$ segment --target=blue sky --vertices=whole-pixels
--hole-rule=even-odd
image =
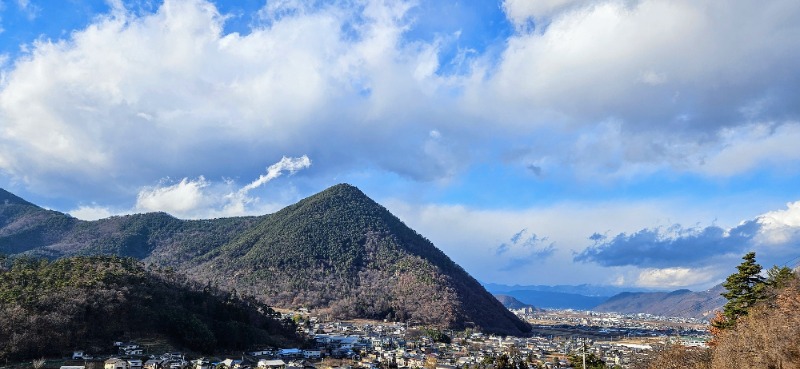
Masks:
[[[800,250],[800,63],[800,5],[796,1],[626,0],[378,1],[87,1],[1,0],[0,17],[0,186],[31,201],[85,219],[136,212],[165,211],[183,219],[269,213],[337,183],[353,183],[428,238],[480,281],[511,284],[599,284],[668,289],[710,287],[732,272],[743,254],[753,249],[764,266],[796,263]]]

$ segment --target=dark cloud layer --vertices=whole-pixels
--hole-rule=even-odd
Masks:
[[[702,228],[684,228],[677,224],[666,229],[662,228],[644,229],[631,234],[621,233],[611,238],[595,233],[590,238],[595,244],[573,257],[575,261],[596,263],[603,266],[629,266],[662,268],[673,267],[694,267],[708,265],[709,259],[726,255],[739,255],[751,249],[753,239],[763,226],[753,219],[727,231],[717,226],[710,226]]]

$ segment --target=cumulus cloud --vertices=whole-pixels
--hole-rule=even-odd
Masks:
[[[194,180],[183,178],[180,182],[173,185],[163,186],[157,186],[143,189],[137,197],[136,206],[137,210],[146,212],[161,211],[176,215],[183,215],[198,208],[206,205],[208,201],[203,191],[210,184],[201,176]]]
[[[785,116],[786,111],[797,117],[797,109],[792,106],[797,94],[775,92],[787,91],[799,76],[795,74],[782,82],[772,68],[786,68],[800,58],[800,52],[784,53],[779,45],[785,42],[800,46],[800,41],[788,39],[800,27],[787,20],[800,18],[800,6],[783,0],[765,7],[760,2],[738,1],[722,4],[711,1],[675,1],[645,0],[632,2],[611,0],[594,2],[555,20],[543,32],[521,33],[511,38],[497,73],[492,79],[495,89],[490,90],[507,102],[516,100],[543,111],[558,111],[574,119],[583,117],[585,122],[594,122],[612,117],[620,119],[633,128],[668,129],[678,123],[676,117],[687,116],[692,123],[687,128],[715,130],[719,128],[739,124],[743,119],[738,109],[767,98],[757,118]],[[779,17],[788,21],[776,21],[777,12],[788,12]]]
[[[0,162],[7,173],[37,189],[57,187],[61,190],[110,180],[142,185],[163,177],[163,173],[204,173],[210,178],[247,170],[251,164],[234,158],[275,155],[282,152],[306,152],[326,159],[329,172],[367,162],[371,166],[421,180],[431,180],[447,174],[455,156],[447,153],[451,146],[431,144],[425,135],[438,112],[446,112],[447,98],[434,105],[419,97],[436,95],[437,76],[431,74],[429,64],[436,61],[436,45],[406,44],[400,39],[408,21],[404,17],[409,6],[406,2],[369,3],[351,8],[329,5],[293,11],[279,10],[292,8],[290,2],[269,2],[265,11],[273,17],[266,24],[255,24],[248,34],[222,33],[226,19],[213,4],[201,0],[167,1],[153,13],[137,14],[119,8],[63,40],[37,40],[30,48],[30,53],[15,60],[7,70],[0,96],[0,118],[4,123],[0,133]],[[442,135],[452,130],[443,122]],[[409,160],[396,160],[399,151]]]
[[[762,227],[762,231],[758,236],[757,240],[762,247],[770,252],[775,253],[778,257],[791,256],[792,247],[787,251],[787,244],[795,247],[800,244],[800,201],[785,204],[786,209],[772,211],[764,214],[758,217],[758,221]]]
[[[800,31],[800,6],[784,0],[766,6],[754,1],[736,1],[723,4],[711,1],[607,0],[603,1],[550,1],[540,2],[506,1],[505,6],[512,19],[523,19],[564,6],[570,10],[561,12],[542,28],[521,31],[509,38],[499,64],[486,68],[487,79],[468,85],[468,100],[487,116],[500,117],[517,131],[534,126],[548,127],[545,139],[529,138],[531,152],[520,160],[524,163],[548,161],[556,168],[574,168],[577,176],[586,179],[613,177],[628,178],[665,171],[692,172],[728,177],[754,170],[763,164],[797,162],[797,150],[783,143],[793,138],[798,115],[798,94],[789,91],[800,79],[800,72],[782,73],[800,61],[800,52],[784,52],[785,41],[799,51],[800,40],[789,35]],[[581,146],[580,141],[599,131],[613,150],[605,150],[605,145]],[[750,137],[748,132],[759,126],[771,127]]]
[[[317,173],[334,173],[367,167],[422,182],[450,179],[479,158],[502,155],[492,143],[507,140],[531,148],[522,165],[533,163],[551,178],[552,168],[572,168],[578,176],[650,174],[665,169],[699,171],[730,177],[764,163],[799,162],[797,151],[787,144],[797,133],[799,71],[793,67],[800,62],[800,6],[790,0],[763,3],[747,0],[722,3],[706,0],[505,1],[502,8],[515,25],[537,17],[549,17],[547,27],[512,31],[483,54],[473,51],[453,57],[466,67],[444,73],[444,48],[461,48],[458,36],[408,38],[416,26],[409,14],[415,3],[404,1],[323,4],[292,1],[268,1],[247,33],[224,33],[227,17],[207,0],[166,1],[154,11],[132,12],[117,2],[112,11],[62,39],[40,39],[4,68],[0,92],[0,163],[4,172],[40,192],[68,192],[102,183],[126,184],[96,192],[130,191],[174,172],[180,178],[202,173],[210,178],[251,169],[251,165],[234,158],[305,152],[320,159]],[[587,138],[599,132],[609,135],[611,148]]]

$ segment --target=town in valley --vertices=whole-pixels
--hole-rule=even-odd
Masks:
[[[609,367],[627,368],[637,359],[664,345],[675,344],[691,347],[705,347],[708,339],[707,323],[696,319],[653,316],[649,314],[623,314],[570,310],[544,310],[524,308],[512,311],[533,326],[532,335],[527,337],[499,336],[468,329],[464,331],[441,330],[417,325],[412,321],[402,323],[364,320],[328,321],[304,309],[282,312],[284,319],[290,319],[297,323],[298,331],[308,338],[308,347],[255,347],[245,352],[233,352],[214,357],[202,356],[187,352],[157,352],[157,347],[139,342],[114,342],[115,353],[91,353],[76,349],[60,369],[278,369],[373,369],[426,368],[430,369],[495,368],[571,368],[570,358],[581,357],[585,353],[601,360]]]

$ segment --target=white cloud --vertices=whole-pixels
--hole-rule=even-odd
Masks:
[[[791,252],[795,247],[797,242],[800,242],[800,201],[792,202],[786,204],[786,209],[771,211],[761,215],[756,218],[762,227],[758,240],[769,250],[780,255],[785,255],[787,251]]]
[[[266,175],[260,175],[258,179],[243,187],[239,192],[244,194],[267,183],[272,180],[281,176],[283,172],[287,171],[291,174],[311,166],[311,161],[305,154],[302,157],[296,158],[283,157],[280,161],[268,167]]]
[[[793,97],[799,57],[800,6],[794,1],[717,3],[712,1],[507,1],[503,5],[508,17],[518,23],[540,15],[554,15],[545,28],[532,32],[521,30],[507,39],[497,59],[477,54],[467,58],[462,74],[438,75],[443,44],[458,42],[458,37],[409,42],[403,37],[415,25],[406,16],[413,3],[403,1],[371,2],[350,8],[341,4],[312,7],[297,1],[268,2],[262,11],[263,21],[246,34],[223,34],[225,17],[208,1],[165,1],[155,14],[135,15],[117,2],[111,14],[59,41],[38,40],[5,70],[0,95],[0,156],[3,170],[38,191],[67,191],[113,180],[138,187],[163,177],[163,173],[202,173],[215,177],[249,168],[246,162],[228,159],[302,152],[329,159],[318,173],[369,167],[421,181],[450,180],[476,159],[502,155],[492,143],[508,140],[531,148],[523,164],[535,163],[553,179],[567,167],[584,177],[630,178],[663,170],[696,171],[725,177],[752,170],[762,163],[800,162],[800,152],[787,143],[798,136],[797,124],[784,118],[800,115]],[[765,121],[776,133],[758,131]],[[592,140],[599,133],[608,139]]]
[[[144,211],[148,212],[163,211],[180,217],[195,211],[199,208],[208,204],[204,191],[210,184],[201,176],[194,180],[184,178],[178,183],[173,185],[152,187],[141,190],[138,195],[135,207],[137,211]]]
[[[642,287],[671,288],[700,285],[712,281],[716,276],[715,274],[703,269],[698,269],[682,268],[647,269],[640,272],[636,281],[636,285]]]
[[[119,213],[112,211],[109,207],[94,205],[82,205],[75,209],[68,211],[67,213],[76,218],[89,221],[107,218],[113,215],[117,215]]]
[[[786,209],[782,210],[777,210],[768,212],[758,217],[759,221],[767,227],[781,227],[785,226],[792,227],[800,227],[800,201],[786,203]]]
[[[300,170],[307,168],[311,166],[311,161],[306,155],[296,158],[283,157],[280,161],[268,167],[266,174],[260,175],[258,179],[246,185],[237,191],[230,193],[225,196],[225,204],[222,211],[222,215],[227,216],[235,216],[248,214],[247,205],[258,201],[248,195],[249,192],[281,176],[285,172],[289,172],[290,175]]]
[[[480,64],[485,77],[467,82],[466,105],[486,118],[502,121],[517,134],[535,127],[547,127],[546,134],[558,140],[553,146],[568,146],[609,121],[619,122],[619,143],[625,146],[657,138],[658,144],[646,159],[653,167],[684,171],[690,168],[685,164],[700,155],[727,157],[726,150],[739,151],[763,150],[767,143],[745,139],[730,142],[729,133],[744,131],[760,122],[772,122],[775,127],[794,125],[790,118],[800,116],[792,86],[800,77],[800,72],[791,66],[800,62],[800,39],[792,36],[800,32],[800,4],[789,1],[771,2],[768,6],[754,1],[719,2],[686,0],[672,1],[650,0],[635,1],[609,0],[575,5],[548,23],[547,27],[533,32],[522,31],[510,38],[497,66]],[[756,158],[739,158],[745,165],[715,164],[715,169],[703,169],[716,175],[729,176],[752,170],[767,153],[756,151]],[[562,2],[509,2],[505,4],[511,17],[527,17],[539,11],[527,9],[558,7]],[[606,160],[616,160],[613,155],[598,149],[590,151],[589,160],[575,163],[601,173]],[[775,161],[797,163],[800,151],[783,146],[771,152]],[[535,140],[531,145],[535,154],[567,157],[570,151],[539,146]],[[619,165],[624,172],[644,162],[641,158],[619,157]]]
[[[410,6],[407,2],[368,3],[364,7],[342,8],[331,6],[287,12],[247,34],[222,34],[225,17],[206,1],[167,1],[154,13],[139,17],[120,8],[60,41],[37,40],[28,54],[15,60],[0,91],[0,118],[4,123],[0,131],[0,156],[6,159],[3,169],[40,191],[67,186],[67,182],[48,179],[66,178],[83,186],[110,180],[137,185],[151,183],[167,173],[204,173],[213,177],[250,167],[245,161],[231,161],[229,157],[272,156],[287,152],[304,152],[324,157],[334,157],[336,165],[351,166],[366,159],[378,168],[427,180],[434,179],[450,161],[427,160],[440,151],[426,149],[426,139],[417,133],[430,131],[431,112],[448,112],[447,100],[436,97],[439,76],[434,75],[437,55],[436,46],[401,41],[407,23],[403,16]],[[396,160],[399,150],[420,163],[431,163],[422,165]],[[343,32],[345,28],[354,30],[356,36]],[[423,95],[439,101],[432,105]]]
[[[800,122],[788,122],[783,124],[753,124],[723,129],[719,135],[719,141],[710,144],[695,160],[697,164],[694,169],[702,173],[717,176],[730,176],[768,165],[780,167],[781,163],[800,161],[800,150],[797,144],[800,140]]]
[[[144,212],[163,211],[180,218],[198,219],[250,215],[261,215],[275,210],[284,204],[262,203],[260,197],[251,195],[251,192],[286,173],[290,175],[311,166],[311,161],[306,155],[296,158],[284,157],[279,161],[269,166],[266,173],[255,180],[237,189],[234,182],[230,180],[214,183],[201,176],[196,179],[183,178],[179,183],[167,184],[168,180],[156,186],[143,188],[139,191],[135,207],[130,212]]]

